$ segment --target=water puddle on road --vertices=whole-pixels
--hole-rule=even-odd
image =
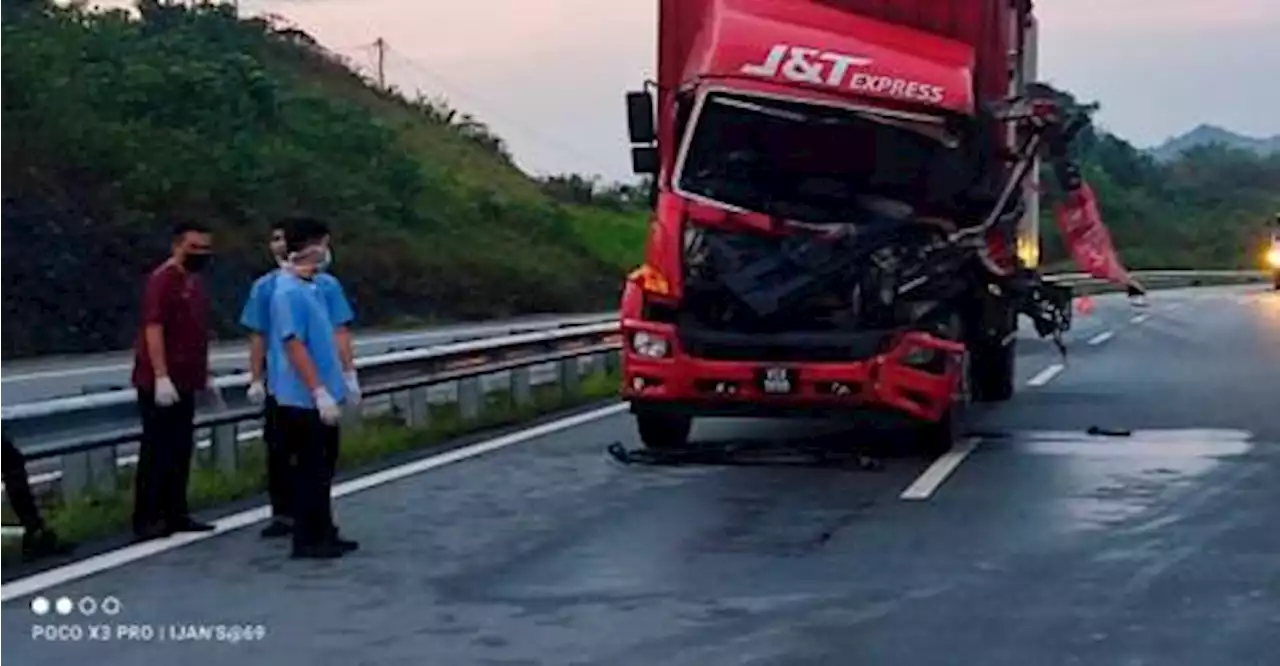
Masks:
[[[1055,524],[1070,529],[1106,527],[1136,517],[1146,512],[1172,506],[1179,500],[1215,487],[1212,474],[1230,459],[1247,454],[1256,445],[1249,431],[1224,429],[1178,429],[1174,430],[1136,430],[1127,434],[1093,435],[1083,432],[1036,431],[1015,433],[1003,442],[1012,453],[1042,457],[1049,467],[1040,467],[1042,487],[1054,498],[1047,506]]]
[[[1019,451],[1043,455],[1100,456],[1177,457],[1212,458],[1243,455],[1252,449],[1252,433],[1241,430],[1219,429],[1180,429],[1176,430],[1138,430],[1122,434],[1091,435],[1085,432],[1055,431],[1017,432],[1014,448]]]

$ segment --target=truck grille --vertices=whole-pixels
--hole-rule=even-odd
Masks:
[[[890,330],[847,332],[797,332],[762,334],[748,334],[717,331],[700,328],[681,327],[677,332],[683,352],[693,357],[709,360],[766,362],[848,362],[868,359],[883,351],[894,332]]]

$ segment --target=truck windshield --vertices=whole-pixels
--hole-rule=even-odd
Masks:
[[[940,203],[954,202],[967,185],[965,164],[942,129],[919,122],[898,121],[857,112],[814,105],[716,93],[709,95],[691,130],[692,134],[676,183],[680,191],[736,207],[800,221],[830,223],[851,221],[850,212],[859,208],[858,201],[867,194],[895,199],[919,208],[936,209]]]

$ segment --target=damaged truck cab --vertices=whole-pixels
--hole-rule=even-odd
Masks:
[[[922,425],[938,449],[950,446],[953,409],[963,400],[1000,401],[1012,396],[1018,311],[1031,315],[1043,335],[1069,327],[1070,294],[1040,281],[1034,272],[1039,247],[1036,181],[1038,155],[1066,140],[1055,106],[1033,94],[1035,23],[1027,0],[660,0],[657,84],[627,95],[633,168],[654,178],[654,206],[644,264],[627,278],[622,296],[623,390],[647,448],[685,448],[693,418],[701,416],[823,416],[875,410],[903,416]]]

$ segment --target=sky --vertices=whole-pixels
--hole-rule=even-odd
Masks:
[[[404,90],[446,96],[453,105],[487,123],[506,140],[522,169],[539,174],[569,172],[601,175],[607,179],[630,179],[623,94],[654,75],[657,0],[241,0],[241,13],[282,15],[332,50],[371,70],[375,61],[373,42],[380,37],[388,46],[385,68],[388,81]],[[1040,78],[1101,106],[1098,124],[1143,148],[1204,123],[1216,124],[1250,136],[1280,134],[1280,0],[1036,0],[1041,27]]]

